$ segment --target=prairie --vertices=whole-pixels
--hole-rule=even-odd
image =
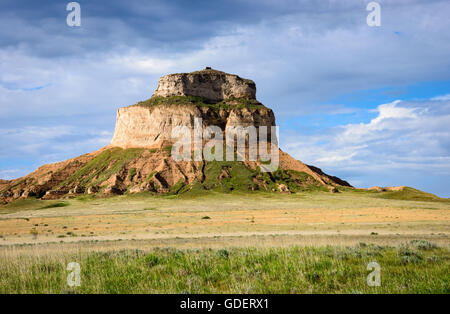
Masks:
[[[66,282],[68,262],[77,262],[81,265],[82,284],[72,291],[82,293],[355,293],[449,293],[449,263],[450,201],[445,199],[421,198],[411,190],[411,195],[348,189],[337,193],[318,191],[299,192],[291,195],[276,193],[221,193],[215,192],[157,196],[149,194],[126,195],[107,198],[84,196],[52,201],[29,199],[16,201],[0,208],[0,293],[63,293],[71,291]],[[367,275],[366,264],[374,260],[381,266],[382,282],[381,287],[369,287],[366,282]]]

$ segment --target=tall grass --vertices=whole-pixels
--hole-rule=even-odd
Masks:
[[[437,248],[432,245],[424,246],[404,245],[398,248],[362,244],[355,247],[331,247],[250,248],[186,250],[164,249],[155,249],[150,251],[136,250],[126,250],[102,252],[85,252],[51,255],[30,254],[26,255],[14,254],[13,250],[0,256],[0,293],[65,293],[71,290],[77,293],[450,293],[449,262],[450,255],[447,249]],[[65,269],[70,262],[78,262],[81,266],[81,287],[69,288],[65,282],[69,272]],[[368,263],[374,261],[381,265],[381,287],[369,287],[365,281],[369,273],[366,269]]]

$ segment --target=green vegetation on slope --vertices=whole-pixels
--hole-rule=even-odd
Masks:
[[[320,183],[310,175],[306,173],[293,170],[287,170],[279,169],[272,173],[263,173],[266,177],[271,177],[274,182],[278,184],[284,184],[288,186],[291,192],[310,191],[322,191],[329,192],[328,188]]]
[[[406,187],[402,190],[398,191],[393,191],[379,192],[378,197],[388,199],[402,200],[421,201],[433,201],[446,202],[450,202],[450,199],[441,198],[433,194],[425,192],[410,187]]]
[[[104,151],[97,156],[83,167],[70,176],[70,177],[58,186],[61,187],[77,182],[76,183],[86,187],[96,185],[106,180],[111,177],[111,175],[119,173],[129,162],[140,157],[144,149],[139,148],[125,149],[115,147]]]
[[[0,214],[8,213],[12,213],[20,211],[46,209],[63,207],[70,206],[70,202],[64,202],[49,200],[41,200],[34,197],[30,197],[26,199],[19,199],[9,203],[0,207]]]
[[[205,178],[202,185],[208,190],[212,189],[221,192],[229,192],[234,190],[239,191],[248,191],[257,188],[257,185],[251,180],[256,176],[256,172],[248,168],[241,162],[233,161],[235,162],[229,162],[225,161],[221,162],[215,161],[217,162],[206,162],[204,169],[204,174]]]
[[[131,168],[128,175],[128,180],[130,180],[131,181],[134,177],[136,174],[136,168]]]
[[[67,202],[55,202],[57,203],[53,203],[43,206],[42,209],[54,208],[65,207],[71,205]]]
[[[229,162],[225,161],[217,161],[209,162],[205,161],[198,179],[192,185],[182,180],[164,190],[171,195],[187,193],[194,194],[202,193],[210,190],[227,193],[237,191],[245,193],[255,191],[278,192],[282,191],[292,193],[322,191],[329,192],[328,186],[323,185],[307,173],[290,170],[279,169],[271,173],[262,172],[259,168],[253,169],[238,161]],[[56,190],[69,187],[73,188],[76,184],[86,188],[99,185],[115,174],[132,181],[139,170],[133,167],[129,168],[129,163],[141,157],[145,149],[141,148],[122,149],[117,147],[105,150],[82,167],[57,186]],[[386,191],[382,192],[374,190],[358,189],[347,187],[336,187],[341,192],[367,194],[372,197],[396,200],[417,201],[450,202],[450,199],[442,199],[432,194],[408,187],[398,191]],[[158,176],[158,172],[154,171],[142,181],[150,182],[154,176]],[[169,154],[172,146],[164,146],[163,151]],[[43,197],[31,192],[30,196]],[[155,185],[156,189],[160,189],[159,185]]]
[[[247,167],[241,162],[236,161],[232,162],[228,161],[207,162],[204,168],[204,180],[201,185],[208,190],[214,190],[220,192],[225,192],[238,191],[245,192],[258,190],[265,191],[278,191],[280,183],[289,187],[290,192],[311,191],[329,191],[323,186],[307,173],[290,170],[279,169],[271,173],[259,171],[261,169],[252,169]]]
[[[250,248],[186,250],[164,249],[156,249],[151,251],[133,250],[98,252],[61,253],[56,256],[26,256],[14,257],[7,255],[0,257],[0,293],[62,293],[72,290],[76,293],[439,293],[450,294],[449,261],[450,256],[447,249],[413,244],[400,246],[399,248],[361,244],[355,247],[331,247]],[[66,268],[69,262],[78,262],[81,267],[81,287],[69,288],[66,283],[68,272]],[[366,270],[367,264],[376,261],[381,267],[381,287],[369,287],[366,280],[370,272]]]
[[[220,102],[214,102],[205,97],[191,96],[179,96],[163,97],[157,96],[137,103],[133,106],[151,107],[161,105],[176,105],[180,104],[187,105],[193,105],[203,107],[208,107],[212,109],[217,111],[221,109],[246,108],[267,108],[255,99],[238,98]]]
[[[279,185],[282,184],[286,185],[292,193],[303,191],[328,191],[328,189],[315,180],[313,177],[305,173],[291,170],[286,170],[280,169],[272,173],[261,172],[259,168],[253,169],[246,167],[244,163],[236,161],[232,162],[226,161],[216,161],[212,162],[205,162],[203,170],[204,177],[199,181],[193,184],[192,190],[186,189],[181,189],[180,192],[189,191],[192,193],[197,193],[202,190],[211,190],[228,193],[233,191],[246,192],[259,190],[268,192],[279,191]]]
[[[0,214],[5,213],[10,213],[19,211],[24,210],[32,210],[41,208],[44,204],[49,204],[45,201],[41,200],[34,197],[30,197],[26,199],[18,199],[0,207]]]

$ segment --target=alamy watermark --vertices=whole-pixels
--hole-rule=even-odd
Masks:
[[[379,3],[375,2],[369,2],[366,8],[367,11],[371,11],[368,15],[366,19],[367,25],[371,27],[380,27],[381,25],[381,7]]]
[[[376,262],[371,262],[367,264],[367,270],[372,272],[367,276],[367,277],[366,281],[368,286],[372,287],[376,287],[381,286],[381,269],[380,265]]]
[[[246,160],[249,161],[260,162],[261,171],[266,172],[272,172],[277,170],[279,165],[278,130],[278,126],[262,126],[256,127],[252,125],[246,127],[240,126],[227,126],[224,131],[219,126],[211,126],[203,127],[201,118],[195,118],[193,131],[187,126],[178,126],[172,129],[171,138],[177,140],[172,147],[171,154],[172,158],[176,161],[200,161],[204,160],[209,161],[242,161]],[[224,134],[225,132],[225,152],[224,149]]]
[[[372,1],[367,4],[366,9],[368,11],[370,11],[366,19],[367,25],[371,27],[381,27],[381,7],[378,2]],[[71,2],[66,5],[66,10],[71,12],[67,15],[66,22],[69,27],[81,27],[81,5],[77,2]]]
[[[66,22],[69,27],[80,27],[81,25],[81,7],[79,3],[77,2],[71,2],[67,4],[66,9],[66,10],[71,12],[67,15]]]
[[[70,272],[67,277],[67,285],[70,287],[77,287],[81,286],[81,268],[79,263],[75,262],[70,262],[67,266],[66,270]]]

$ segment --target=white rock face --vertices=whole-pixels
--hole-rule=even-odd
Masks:
[[[275,125],[275,118],[272,110],[264,107],[260,108],[220,109],[219,111],[206,107],[202,107],[194,105],[162,105],[151,107],[139,106],[134,106],[126,107],[118,109],[116,126],[113,138],[110,145],[124,148],[141,147],[160,147],[162,143],[174,141],[171,136],[173,128],[177,126],[185,126],[193,130],[195,118],[201,118],[203,127],[214,125],[219,126],[223,131],[228,126],[242,126],[244,127],[252,125],[256,127],[263,126],[269,127]]]
[[[138,147],[155,147],[164,140],[170,140],[172,129],[177,126],[192,126],[195,116],[200,116],[200,112],[196,107],[175,105],[177,106],[158,106],[149,108],[138,106],[123,107],[118,110],[115,132],[111,144],[113,146],[118,146],[123,148]]]
[[[161,77],[159,80],[158,86],[154,93],[154,96],[168,97],[173,96],[196,96],[205,97],[214,101],[219,101],[236,98],[256,99],[256,86],[254,82],[247,79],[243,79],[236,75],[230,74],[215,70],[209,69],[190,73],[172,74]]]

